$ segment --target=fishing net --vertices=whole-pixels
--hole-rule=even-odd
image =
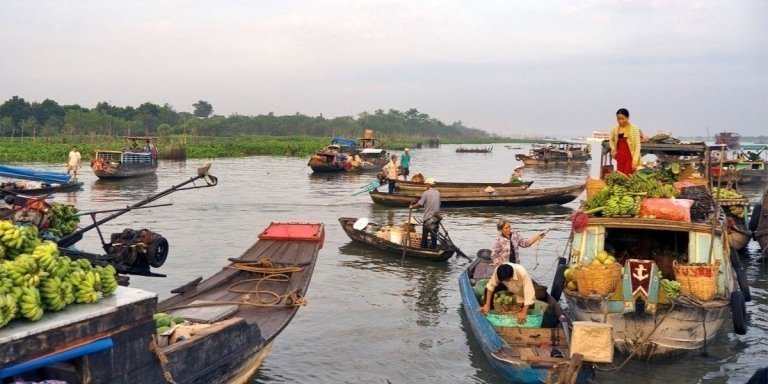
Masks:
[[[572,221],[572,230],[577,233],[583,232],[586,228],[588,224],[588,216],[586,212],[579,210],[574,215]]]

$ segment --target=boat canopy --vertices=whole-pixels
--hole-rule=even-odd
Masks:
[[[383,149],[371,148],[366,148],[361,151],[362,154],[379,154],[385,151]]]
[[[337,143],[343,146],[351,147],[355,147],[357,145],[356,144],[355,140],[343,138],[333,138],[332,143]]]
[[[2,165],[0,165],[0,176],[11,178],[42,182],[63,184],[71,181],[72,176],[66,173],[41,170],[28,169],[19,167],[13,167]]]

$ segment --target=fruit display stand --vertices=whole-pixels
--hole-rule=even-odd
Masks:
[[[58,362],[61,378],[66,381],[68,371],[77,365],[80,369],[92,371],[94,382],[99,382],[98,372],[104,372],[104,367],[111,367],[113,372],[124,371],[125,361],[141,361],[154,358],[154,354],[146,353],[155,329],[152,317],[157,305],[157,294],[138,289],[119,286],[113,295],[104,298],[95,303],[70,305],[58,312],[46,312],[40,320],[33,322],[22,319],[12,321],[0,330],[0,374],[3,378],[12,376],[30,369],[40,368]]]

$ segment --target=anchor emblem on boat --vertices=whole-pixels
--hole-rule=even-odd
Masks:
[[[638,302],[640,301],[644,302],[642,312],[655,313],[658,296],[658,283],[654,283],[653,277],[657,272],[657,268],[655,264],[652,260],[629,259],[625,265],[626,273],[630,277],[624,281],[624,306],[625,312],[636,311]]]

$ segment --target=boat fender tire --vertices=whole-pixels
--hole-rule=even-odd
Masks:
[[[732,291],[730,298],[730,302],[732,313],[733,322],[734,328],[734,332],[739,335],[743,335],[747,333],[746,316],[746,308],[743,295],[741,291]]]
[[[168,253],[168,242],[165,238],[161,236],[157,236],[151,240],[147,253],[146,257],[148,262],[152,267],[157,268],[161,267],[166,260]]]
[[[554,298],[555,301],[559,301],[564,287],[565,282],[565,278],[564,273],[567,268],[567,266],[563,264],[559,264],[557,267],[551,287],[550,295]]]
[[[749,227],[748,227],[750,231],[754,233],[756,230],[759,223],[761,214],[762,214],[761,209],[762,211],[761,203],[756,203],[753,208],[750,215]]]
[[[733,266],[737,279],[738,284],[743,296],[743,300],[746,302],[751,302],[751,292],[745,272],[741,265],[740,257],[737,251],[731,249],[730,257],[732,266]]]

